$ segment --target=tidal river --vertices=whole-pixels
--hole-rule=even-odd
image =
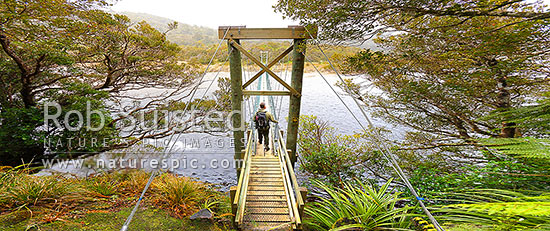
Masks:
[[[63,172],[82,176],[100,171],[93,167],[88,168],[89,163],[94,166],[103,165],[109,169],[109,160],[120,158],[129,160],[124,164],[132,166],[130,160],[137,161],[139,167],[142,163],[146,169],[149,164],[140,160],[159,159],[179,160],[177,167],[172,170],[174,173],[197,178],[202,181],[219,185],[223,191],[228,190],[230,185],[235,185],[237,180],[233,162],[233,150],[231,143],[230,135],[217,136],[204,134],[185,134],[178,137],[179,145],[184,147],[173,153],[164,155],[143,153],[138,149],[128,152],[106,153],[86,158],[82,167],[75,167],[71,165],[63,166],[56,164],[40,173],[45,174],[54,171]],[[337,128],[338,133],[347,134],[352,134],[361,130],[361,128],[349,112],[322,78],[316,73],[304,73],[301,107],[301,115],[313,115],[324,121],[328,121],[331,126]],[[339,81],[337,76],[333,74],[324,74],[328,81],[337,91],[352,111],[362,123],[366,124],[366,121],[352,98],[344,94],[342,90],[334,85]],[[277,115],[280,127],[286,131],[286,118],[288,114],[288,96],[274,96],[275,105],[282,105],[275,110],[269,109]],[[393,135],[398,136],[400,129],[393,128],[380,120],[373,120],[376,126],[383,125],[395,131]],[[271,85],[273,89],[280,90],[280,86],[273,81]],[[213,80],[215,73],[210,73],[206,76],[207,80]],[[208,84],[208,81],[200,87],[203,92]],[[220,77],[227,77],[229,73],[220,73]],[[300,180],[304,180],[304,175],[298,172]],[[266,98],[260,98],[259,100],[268,102]],[[216,90],[215,85],[209,92]],[[265,80],[261,86],[265,89]],[[256,89],[255,85],[249,89]],[[202,96],[200,92],[196,96]],[[255,107],[251,104],[246,106]],[[118,163],[115,168],[119,167]]]

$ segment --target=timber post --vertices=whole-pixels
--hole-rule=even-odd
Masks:
[[[244,140],[244,131],[242,127],[242,118],[243,114],[242,109],[242,103],[243,99],[242,90],[242,79],[241,56],[240,51],[233,46],[230,41],[228,41],[229,55],[230,72],[231,86],[231,94],[232,112],[236,112],[231,114],[232,118],[231,117],[232,124],[234,143],[234,159],[237,160],[242,158],[241,151],[244,147],[243,138]],[[237,178],[239,177],[240,173],[239,169],[237,169]],[[235,40],[236,43],[239,43],[239,40]]]
[[[304,203],[305,203],[307,199],[308,189],[305,187],[299,187],[300,192],[301,196],[302,199]],[[300,217],[304,217],[304,206],[302,205],[303,206],[299,206],[299,209]]]
[[[296,152],[298,135],[299,121],[301,102],[301,95],[292,94],[291,93],[289,103],[289,109],[287,131],[287,138],[286,147],[292,151],[290,155],[291,159],[293,166],[297,160],[297,156]],[[304,54],[305,52],[305,39],[294,39],[294,45],[292,53],[292,63],[291,86],[293,88],[300,94],[301,94],[302,90],[303,74],[304,70],[305,58]]]
[[[236,214],[238,208],[238,204],[237,204],[235,199],[237,188],[237,186],[231,186],[230,189],[230,201],[232,214]],[[232,224],[235,228],[236,226],[234,221],[236,220],[232,219]]]

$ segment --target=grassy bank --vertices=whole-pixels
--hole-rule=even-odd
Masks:
[[[119,230],[130,213],[141,191],[147,182],[150,173],[136,170],[128,170],[99,174],[84,178],[78,178],[60,175],[44,176],[31,175],[31,169],[3,167],[0,171],[0,230]],[[165,173],[155,178],[130,226],[130,230],[232,230],[229,198],[226,193],[222,193],[212,186],[192,179]],[[354,223],[347,217],[370,217],[362,220],[355,225],[366,230],[384,223],[379,227],[429,231],[428,221],[414,222],[410,218],[423,216],[410,207],[402,208],[393,207],[399,196],[385,187],[377,189],[364,185],[360,188],[350,186],[344,189],[338,189],[327,186],[317,186],[331,192],[332,198],[306,203],[306,223],[305,230],[327,230],[336,224],[342,225],[344,221]],[[446,230],[454,231],[479,230],[500,230],[493,227],[473,224],[445,223]],[[209,209],[214,215],[212,219],[190,220],[189,217],[201,209]]]
[[[38,176],[32,175],[29,169],[4,167],[0,173],[0,230],[119,230],[126,219],[148,179],[148,173],[135,170],[128,170],[94,175],[87,178],[78,178],[59,175],[47,176]],[[130,227],[133,230],[231,230],[229,200],[227,195],[216,190],[213,186],[188,178],[166,173],[155,178]],[[189,216],[201,209],[208,209],[214,213],[214,219],[196,221],[190,221]]]

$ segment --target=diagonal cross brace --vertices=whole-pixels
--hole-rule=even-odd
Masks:
[[[279,77],[267,67],[264,65],[258,60],[248,52],[234,40],[230,38],[229,40],[231,45],[240,51],[246,56],[249,58],[261,68],[270,75],[277,81],[283,85],[286,88],[294,95],[300,98],[301,94]]]
[[[291,46],[278,56],[271,62],[267,65],[267,68],[271,68],[273,66],[293,50],[294,46],[295,45],[291,45]],[[264,73],[266,72],[266,71],[262,69],[250,79],[243,85],[243,89],[244,89],[254,82],[257,79]]]

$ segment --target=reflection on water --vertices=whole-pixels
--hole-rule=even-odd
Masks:
[[[56,164],[49,169],[44,170],[41,174],[46,174],[50,171],[56,171],[65,172],[81,176],[96,172],[93,168],[86,167],[103,163],[107,167],[111,166],[119,169],[121,159],[127,164],[121,167],[137,167],[151,170],[151,160],[155,159],[160,165],[163,160],[174,165],[173,172],[183,176],[194,177],[202,181],[218,185],[225,191],[229,190],[229,186],[237,183],[235,165],[233,158],[233,147],[229,134],[221,136],[214,136],[206,134],[185,134],[178,138],[179,144],[183,144],[184,149],[161,156],[144,147],[140,147],[122,152],[106,153],[87,158],[81,168]],[[350,113],[318,74],[314,73],[304,73],[301,115],[314,115],[323,120],[327,121],[341,133],[346,134],[353,134],[361,129]],[[285,129],[287,125],[286,118],[288,111],[288,96],[275,96],[274,100],[277,105],[282,102],[278,110],[272,110],[279,118],[281,128]],[[357,106],[349,96],[344,96],[339,88],[336,88],[352,111],[362,122],[366,122]],[[333,86],[338,80],[337,75],[324,75]],[[379,120],[374,120],[376,126],[390,126]],[[281,89],[278,83],[272,82],[273,89]],[[298,172],[299,181],[307,180]],[[398,129],[394,129],[394,136],[400,135]],[[206,76],[211,80],[215,74],[211,73]],[[221,73],[220,77],[227,77],[229,73]],[[202,92],[209,82],[204,82]],[[120,161],[116,163],[109,163],[114,160]],[[148,92],[140,92],[144,96]],[[202,96],[201,91],[196,96]],[[210,92],[216,90],[211,88]],[[175,159],[178,163],[176,167]]]

